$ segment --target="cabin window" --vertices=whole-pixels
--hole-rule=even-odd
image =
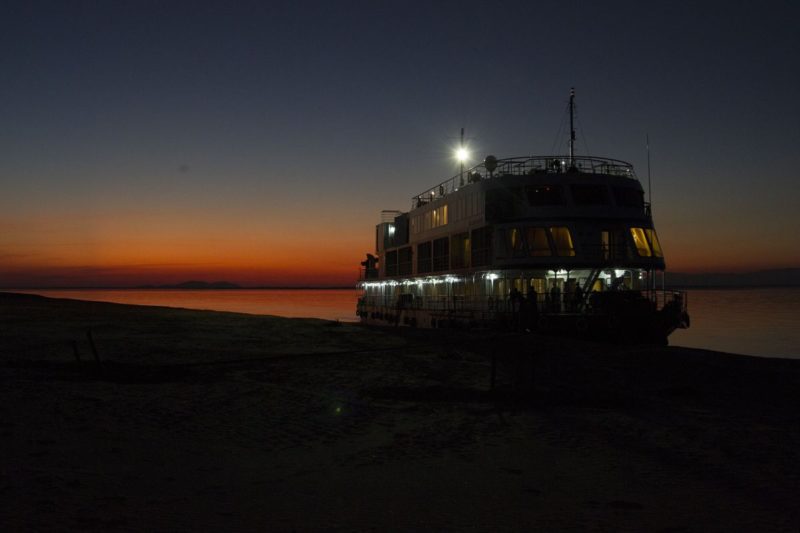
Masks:
[[[514,188],[505,188],[501,187],[487,190],[485,194],[485,217],[486,221],[498,221],[518,218],[523,215],[526,208],[522,193],[522,189],[518,187]]]
[[[417,272],[421,274],[424,273],[428,273],[432,271],[432,250],[431,241],[418,244],[417,249]]]
[[[644,229],[642,228],[630,228],[630,232],[633,238],[635,247],[637,252],[639,256],[644,257],[651,257],[651,251],[646,239]]]
[[[456,269],[468,267],[468,261],[470,254],[470,244],[469,233],[463,233],[452,236],[450,243],[451,245],[451,251],[450,255],[451,259],[451,268]]]
[[[388,251],[385,256],[385,260],[386,276],[396,276],[398,269],[398,253],[396,249],[392,251]]]
[[[443,271],[449,269],[449,237],[442,237],[444,238],[437,239],[433,241],[433,271]]]
[[[421,214],[411,217],[410,224],[412,234],[418,234],[429,230],[435,228],[446,225],[448,222],[448,205],[444,204],[434,209],[429,210]]]
[[[442,226],[448,224],[448,206],[445,204],[431,211],[432,221],[431,227],[434,228]]]
[[[491,263],[492,241],[492,230],[491,225],[471,231],[471,263],[473,267],[482,266],[486,266]]]
[[[572,184],[570,188],[573,200],[576,205],[605,205],[609,204],[609,200],[608,191],[605,185],[589,184]]]
[[[456,222],[461,220],[465,218],[465,202],[466,198],[462,195],[461,197],[451,201],[449,205],[452,211],[449,214],[452,222]]]
[[[556,251],[556,255],[564,257],[570,257],[576,255],[570,231],[567,227],[551,227],[550,230],[553,240],[554,246]]]
[[[530,206],[538,206],[563,205],[563,197],[561,187],[554,185],[535,185],[533,186],[527,186],[526,191],[528,202]]]
[[[550,256],[552,255],[546,229],[539,227],[529,227],[527,230],[527,241],[530,255],[534,257]]]
[[[520,257],[525,255],[525,253],[521,230],[518,228],[511,228],[508,233],[509,242],[511,251],[514,257]]]
[[[398,250],[398,275],[412,275],[412,247],[408,246],[409,247],[402,248]]]
[[[614,187],[613,190],[615,199],[617,206],[623,207],[644,208],[644,202],[643,191],[628,187]]]
[[[626,233],[624,229],[612,229],[601,231],[601,242],[602,258],[605,260],[612,260],[629,259],[633,256],[630,248],[629,239],[626,238]]]
[[[645,229],[645,233],[653,252],[654,257],[663,257],[663,252],[659,241],[656,233],[654,229]]]
[[[477,193],[470,193],[468,197],[468,216],[473,216],[481,214],[481,199],[480,194],[476,192]]]

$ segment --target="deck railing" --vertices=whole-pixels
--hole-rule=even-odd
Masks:
[[[536,309],[540,314],[557,315],[592,314],[603,313],[609,309],[609,305],[592,298],[593,295],[615,295],[633,297],[650,301],[657,311],[672,303],[679,306],[679,310],[685,312],[687,308],[687,300],[685,291],[653,289],[641,291],[616,291],[591,293],[586,301],[575,298],[568,294],[560,293],[556,299],[547,294],[536,294]],[[416,296],[400,303],[400,309],[415,309],[439,312],[461,312],[506,313],[520,310],[521,300],[489,296],[482,298],[452,295],[450,296]],[[388,292],[382,295],[364,295],[360,300],[364,305],[398,310],[399,299],[393,294]],[[524,297],[525,305],[530,305],[530,300]]]
[[[564,174],[573,172],[621,176],[637,179],[632,165],[624,161],[614,159],[588,156],[573,157],[553,155],[554,156],[526,156],[497,160],[495,170],[489,171],[486,167],[485,162],[477,165],[442,182],[424,192],[412,197],[412,209],[452,193],[469,184],[486,179],[516,175]]]

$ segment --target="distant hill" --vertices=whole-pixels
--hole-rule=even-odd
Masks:
[[[800,268],[786,268],[743,273],[714,273],[694,274],[666,272],[666,285],[670,287],[756,287],[779,286],[800,286]]]
[[[137,287],[137,288],[156,289],[190,289],[194,290],[211,289],[217,290],[220,289],[240,289],[242,287],[234,283],[223,281],[210,282],[200,281],[187,281],[178,284],[162,285],[146,285]]]

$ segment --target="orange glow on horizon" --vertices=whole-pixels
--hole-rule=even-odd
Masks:
[[[245,286],[346,286],[355,284],[363,255],[374,247],[370,220],[353,221],[339,229],[332,225],[292,220],[291,224],[279,220],[283,214],[268,213],[259,218],[221,213],[183,213],[179,215],[138,216],[134,215],[58,216],[27,217],[5,234],[15,237],[1,242],[0,287],[129,286],[171,284],[190,280],[227,281]],[[9,225],[0,220],[0,228],[9,230]]]
[[[90,287],[124,287],[171,284],[192,280],[232,282],[244,286],[353,286],[357,280],[359,265],[365,253],[373,253],[375,216],[369,209],[352,215],[317,209],[313,218],[290,206],[283,209],[260,210],[222,209],[214,211],[180,208],[141,212],[130,210],[97,210],[84,212],[52,211],[47,214],[27,214],[9,218],[0,216],[0,288]],[[769,242],[713,241],[689,228],[664,225],[659,231],[665,254],[668,271],[689,273],[726,272],[736,273],[777,268],[792,268],[800,265],[800,251]]]
[[[347,286],[355,284],[358,274],[358,256],[344,256],[328,261],[325,271],[317,265],[307,265],[308,257],[298,258],[298,264],[280,264],[275,262],[260,264],[195,264],[159,263],[60,265],[0,268],[0,277],[3,287],[87,287],[96,286],[101,287],[173,284],[192,280],[207,281],[226,281],[245,286]]]

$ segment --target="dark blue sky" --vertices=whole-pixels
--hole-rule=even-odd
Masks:
[[[309,253],[320,241],[340,252],[336,268],[343,272],[372,246],[372,227],[381,208],[408,209],[410,197],[455,172],[450,152],[464,126],[477,162],[489,153],[501,157],[564,151],[566,136],[558,137],[570,86],[578,94],[579,152],[629,160],[646,184],[645,134],[651,139],[656,220],[671,266],[681,269],[739,269],[800,264],[800,187],[797,183],[800,108],[796,96],[800,79],[800,8],[789,2],[701,2],[697,5],[668,2],[319,2],[23,2],[6,4],[0,25],[0,103],[1,257],[12,258],[16,265],[87,268],[93,265],[208,264],[189,252],[164,257],[172,242],[207,248],[228,239],[224,252],[246,264],[245,249],[289,246],[293,253]],[[112,238],[146,249],[147,239],[160,244],[142,258],[118,253]]]

